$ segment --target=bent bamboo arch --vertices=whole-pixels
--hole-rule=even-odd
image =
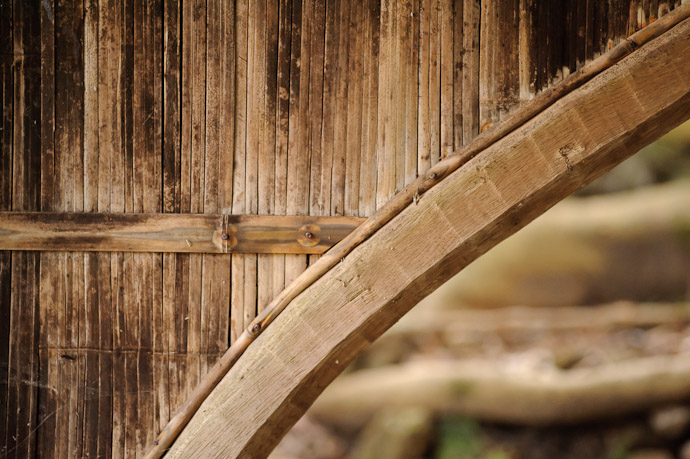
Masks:
[[[297,419],[355,355],[385,331],[423,297],[501,240],[509,236],[561,199],[586,184],[677,125],[690,118],[690,61],[684,53],[690,45],[690,19],[558,102],[509,135],[495,143],[407,207],[296,298],[242,356],[205,401],[169,452],[169,457],[255,457],[267,454]]]

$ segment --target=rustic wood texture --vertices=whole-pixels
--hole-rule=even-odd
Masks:
[[[295,299],[245,353],[206,400],[170,450],[168,457],[253,457],[266,455],[323,389],[361,351],[426,294],[497,243],[512,234],[561,199],[591,181],[667,131],[690,118],[690,62],[683,53],[690,43],[690,18],[564,98],[509,135],[501,139],[425,193],[416,205],[412,204]],[[428,237],[430,224],[435,230],[433,239]],[[252,417],[243,416],[250,409]]]
[[[315,254],[322,253],[352,232],[365,219],[354,217],[329,217],[250,215],[243,216],[207,214],[71,213],[10,212],[0,212],[0,250],[62,251],[210,253]]]
[[[557,3],[528,0],[357,0],[239,0],[233,3],[219,0],[84,0],[0,1],[0,210],[60,213],[205,214],[204,219],[226,214],[368,217],[423,172],[479,134],[481,128],[505,117],[509,111],[670,10],[675,2],[576,2]],[[129,253],[120,251],[93,253],[0,251],[0,453],[9,457],[140,456],[224,350],[284,287],[317,260],[317,255],[198,253]]]

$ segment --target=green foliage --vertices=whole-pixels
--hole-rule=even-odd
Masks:
[[[436,459],[468,459],[479,458],[484,446],[480,436],[479,427],[475,421],[471,419],[459,417],[442,418],[439,428],[439,439],[436,454]]]

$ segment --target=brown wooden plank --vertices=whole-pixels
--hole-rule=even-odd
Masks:
[[[12,208],[19,210],[35,210],[40,208],[40,175],[36,172],[40,171],[40,129],[24,128],[40,124],[41,115],[40,60],[40,17],[38,6],[15,2],[14,19],[14,44],[13,55],[22,57],[13,63],[14,79],[14,116],[12,140],[12,178]]]
[[[56,452],[56,420],[60,402],[57,396],[58,389],[58,363],[56,313],[54,297],[59,276],[57,254],[53,253],[41,253],[40,257],[39,316],[40,323],[39,354],[40,378],[38,415],[39,423],[37,434],[39,449],[47,454]],[[41,210],[46,211],[54,210],[55,156],[54,134],[55,130],[55,48],[54,44],[55,32],[54,2],[50,0],[41,11],[41,166]]]
[[[479,64],[479,113],[481,130],[488,129],[495,123],[499,121],[499,111],[496,101],[498,89],[496,80],[500,77],[496,74],[496,51],[500,52],[502,37],[498,36],[499,18],[499,4],[492,2],[482,2],[481,7]]]
[[[380,8],[378,0],[369,0],[365,2],[364,57],[364,77],[363,102],[362,152],[360,162],[360,170],[361,174],[360,181],[359,215],[365,217],[374,213],[376,206],[377,161],[378,99],[379,63]],[[324,116],[324,130],[326,119]],[[417,103],[413,101],[415,108]],[[416,126],[413,131],[417,132]]]
[[[83,102],[84,106],[83,115],[84,162],[83,183],[84,188],[83,209],[87,211],[98,211],[99,146],[99,97],[98,93],[99,79],[98,67],[99,31],[99,13],[97,0],[89,0],[84,3],[84,91]]]
[[[417,165],[420,172],[425,171],[431,166],[430,153],[431,144],[430,117],[429,105],[430,91],[429,81],[433,76],[430,72],[430,15],[429,6],[420,2],[419,17],[419,61],[418,65],[419,69],[418,74],[419,81],[418,124],[418,154]]]
[[[531,98],[536,92],[536,35],[537,37],[536,16],[537,6],[534,0],[520,0],[519,9],[519,52],[519,97],[521,101]]]
[[[323,110],[321,130],[322,145],[318,150],[320,154],[313,159],[311,164],[312,174],[310,188],[310,214],[331,214],[331,202],[333,171],[333,159],[335,144],[337,90],[339,29],[338,14],[338,3],[334,1],[326,4],[324,17],[325,29],[323,75]]]
[[[309,210],[309,144],[311,125],[309,121],[310,108],[309,91],[310,87],[309,83],[311,59],[311,42],[314,12],[314,0],[309,0],[293,2],[291,20],[292,24],[291,45],[290,80],[290,107],[289,120],[287,186],[287,204],[286,209],[288,214],[305,215]],[[306,256],[285,256],[285,284],[289,283],[306,269],[307,263]],[[252,272],[244,272],[246,277]]]
[[[237,216],[224,216],[216,214],[129,214],[13,212],[0,212],[0,250],[26,250],[97,251],[207,253],[285,253],[320,254],[341,240],[362,222],[363,218],[353,217],[292,216],[249,215]],[[222,239],[223,227],[228,235],[228,241]]]
[[[234,64],[234,37],[232,30],[234,23],[234,7],[226,2],[207,2],[207,23],[208,43],[206,119],[207,125],[206,148],[205,200],[204,211],[208,213],[231,207],[232,200],[233,153],[232,144],[232,133],[225,130],[233,126],[232,114],[234,113],[234,85],[231,81],[233,76]],[[202,369],[215,362],[208,354],[217,355],[228,346],[227,334],[230,311],[230,278],[231,257],[227,255],[204,255],[202,262],[201,328],[203,361]]]
[[[202,366],[201,343],[201,330],[202,326],[201,319],[202,303],[201,305],[202,285],[202,254],[189,254],[188,272],[187,305],[188,303],[187,313],[184,320],[187,322],[186,359],[186,367],[187,371],[183,377],[187,393],[191,392],[201,376],[205,372]]]
[[[235,3],[235,27],[236,45],[235,50],[236,74],[235,78],[237,95],[234,114],[235,120],[232,213],[246,213],[247,209],[244,189],[246,185],[246,161],[248,102],[248,93],[246,89],[248,82],[248,42],[249,38],[248,21],[248,0],[240,0]],[[231,267],[231,341],[244,330],[244,312],[245,302],[244,293],[245,255],[236,254],[232,256]]]
[[[345,150],[344,199],[343,206],[344,215],[355,216],[359,214],[359,201],[360,181],[362,122],[363,44],[362,38],[364,9],[362,0],[350,1],[349,16],[346,27],[342,32],[349,38],[347,68],[346,78],[348,87],[347,98],[347,116],[345,134],[346,143]],[[314,60],[318,63],[318,56],[314,56]]]
[[[56,255],[58,269],[42,271],[45,278],[41,279],[41,290],[49,289],[53,283],[61,284],[63,312],[56,323],[46,321],[53,313],[46,310],[47,318],[41,321],[49,328],[55,327],[58,335],[65,339],[58,340],[59,363],[55,387],[62,426],[55,436],[55,454],[93,455],[97,454],[98,398],[98,357],[94,350],[93,330],[98,330],[98,317],[92,314],[97,311],[96,288],[87,290],[89,270],[82,253],[62,253]],[[84,207],[84,165],[85,129],[90,129],[88,143],[93,149],[94,129],[98,127],[98,117],[94,124],[85,124],[85,89],[84,14],[83,5],[70,2],[56,1],[54,5],[54,90],[54,144],[52,188],[43,191],[50,196],[50,208],[64,212],[82,211]],[[90,206],[96,205],[97,191],[89,188],[88,197]],[[89,99],[90,107],[97,110],[96,100],[91,87]],[[89,62],[91,72],[97,64],[92,53]],[[89,153],[91,159],[99,153],[97,147]],[[89,73],[91,84],[97,76]],[[42,296],[52,294],[48,290]]]
[[[395,93],[397,77],[394,64],[396,60],[394,43],[395,39],[393,23],[395,19],[395,9],[392,1],[388,0],[381,1],[380,22],[379,75],[378,113],[377,166],[378,173],[376,191],[377,208],[382,205],[395,193],[396,161],[394,145],[395,140],[394,136],[395,108],[393,104],[393,97]]]
[[[269,0],[266,5],[266,11],[265,70],[266,74],[264,128],[265,135],[263,151],[263,155],[260,159],[259,172],[259,202],[258,211],[261,215],[267,213],[276,214],[276,165],[277,127],[278,89],[279,17],[280,6],[278,0]],[[281,276],[276,276],[277,272],[284,276],[284,255],[259,255],[257,262],[258,266],[257,279],[258,284],[257,311],[263,310],[264,306],[270,302],[274,295],[284,287]]]
[[[420,2],[414,1],[402,9],[402,31],[400,44],[401,62],[404,62],[405,71],[399,73],[405,75],[405,97],[401,105],[405,105],[405,121],[402,127],[404,135],[403,145],[405,170],[402,182],[404,186],[412,182],[420,172],[418,165],[418,107],[419,81],[418,77],[419,71],[419,18]]]
[[[99,298],[101,284],[99,280],[100,268],[99,257],[107,258],[107,254],[85,254],[78,257],[84,260],[84,272],[87,286],[89,283],[94,287],[85,289],[84,303],[82,310],[83,317],[79,318],[82,332],[79,342],[80,352],[83,352],[83,358],[85,365],[83,374],[84,380],[84,397],[81,401],[81,407],[83,423],[83,439],[82,437],[84,455],[90,457],[97,456],[98,452],[101,399],[103,395],[108,399],[110,394],[101,394],[100,388],[101,377],[100,373],[101,367],[100,363],[102,356],[99,351],[100,345],[100,321],[101,304]]]
[[[159,396],[167,402],[161,409],[165,411],[165,416],[170,417],[178,408],[181,402],[177,382],[177,344],[179,340],[178,336],[177,317],[179,313],[176,309],[176,295],[177,291],[176,280],[176,261],[177,255],[165,253],[163,257],[162,276],[162,308],[161,315],[163,335],[160,337],[161,341],[158,346],[162,351],[162,370],[168,374],[164,379],[165,385],[159,384]],[[164,416],[161,412],[161,421]]]
[[[57,310],[55,296],[59,294],[59,290],[57,286],[58,257],[57,253],[42,253],[40,260],[40,285],[39,310],[40,324],[39,353],[40,377],[39,398],[39,424],[37,433],[39,450],[47,454],[48,452],[55,453],[57,437],[57,425],[56,420],[60,406],[60,402],[57,396],[59,355],[58,346]],[[7,324],[9,328],[9,316]]]
[[[124,175],[123,108],[123,92],[124,76],[122,70],[124,66],[124,55],[123,51],[124,37],[121,2],[103,0],[99,2],[99,18],[98,79],[99,140],[98,179],[98,210],[102,212],[107,211],[124,211]]]
[[[137,402],[139,406],[136,443],[138,456],[142,456],[148,447],[152,443],[157,430],[155,425],[156,421],[154,417],[155,398],[153,374],[153,335],[154,331],[153,312],[155,302],[154,294],[160,291],[159,279],[154,278],[154,272],[153,265],[160,255],[133,253],[135,275],[139,281],[139,292],[135,290],[137,297],[139,326],[137,336],[137,373],[138,391]]]
[[[141,291],[141,273],[135,264],[134,257],[140,254],[125,253],[121,255],[123,270],[121,274],[125,290],[119,314],[121,319],[118,325],[120,337],[120,348],[124,383],[120,389],[124,400],[124,424],[123,428],[124,446],[123,450],[125,457],[132,452],[137,453],[139,445],[137,437],[140,423],[139,388],[140,383],[138,372],[139,348],[138,338],[141,326],[140,319],[139,300],[138,296]]]
[[[97,430],[98,442],[97,457],[110,457],[112,452],[113,408],[113,391],[118,382],[113,379],[113,317],[111,279],[111,258],[109,254],[93,254],[93,259],[98,265],[96,276],[92,281],[97,282],[98,302],[97,306],[99,319],[98,338],[99,359],[98,382],[99,403],[98,408],[98,426]]]
[[[348,83],[347,77],[348,69],[348,47],[349,43],[348,28],[350,1],[340,0],[333,3],[334,14],[332,31],[333,29],[333,82],[330,88],[331,99],[327,106],[328,111],[332,112],[332,146],[327,144],[326,155],[331,160],[331,168],[330,215],[344,215],[345,172],[346,150]],[[324,139],[331,139],[330,125],[325,125]],[[326,116],[324,122],[331,122]]]
[[[257,200],[256,211],[262,214],[272,214],[274,209],[275,151],[275,114],[277,47],[277,19],[278,9],[277,4],[270,6],[264,1],[251,5],[250,20],[249,28],[252,32],[250,70],[250,86],[249,141],[248,150],[254,151],[253,163],[257,171],[248,170],[248,174],[256,174],[256,195],[248,198]],[[257,309],[262,309],[272,298],[273,265],[271,256],[262,255],[257,257],[256,283]]]
[[[161,5],[152,1],[135,3],[133,11],[134,21],[134,53],[133,57],[134,73],[132,82],[133,138],[133,211],[138,212],[156,212],[161,210],[161,185],[163,181],[161,173],[162,121],[163,110],[161,97],[163,71],[161,22],[158,10]],[[160,323],[153,320],[157,293],[161,291],[160,275],[154,275],[154,267],[160,263],[161,254],[139,254],[132,256],[132,268],[135,276],[133,285],[137,299],[136,306],[139,320],[138,339],[133,361],[136,366],[136,402],[139,406],[135,437],[136,446],[131,445],[130,450],[142,455],[157,433],[155,382],[153,336]]]
[[[431,166],[435,165],[441,158],[442,153],[441,148],[441,56],[441,23],[443,18],[441,16],[441,0],[432,0],[427,3],[429,18],[429,103],[429,151]]]
[[[112,456],[116,458],[125,457],[126,452],[125,433],[127,421],[126,407],[127,383],[125,371],[125,364],[126,354],[123,350],[124,346],[123,334],[124,330],[124,315],[126,288],[124,254],[116,253],[111,256],[110,280],[112,289],[112,309],[113,365],[112,372],[113,382],[112,405]]]
[[[462,104],[463,120],[463,145],[467,144],[479,134],[479,58],[480,22],[480,0],[463,0],[463,34],[462,38],[463,48]]]
[[[162,182],[162,212],[180,212],[182,203],[181,190],[182,179],[181,160],[181,86],[182,76],[180,72],[182,31],[181,26],[182,6],[179,1],[165,0],[163,4],[163,99]],[[187,259],[186,255],[166,253],[162,256],[161,290],[154,297],[161,302],[160,316],[156,322],[153,346],[162,353],[155,359],[154,381],[158,401],[156,407],[159,424],[154,426],[157,434],[162,425],[179,406],[184,395],[178,383],[178,372],[179,364],[182,359],[178,345],[182,340],[179,323],[183,321],[187,305],[182,296],[177,295],[180,282],[187,282],[186,278],[177,275],[178,260]]]
[[[9,382],[9,361],[11,314],[11,282],[12,278],[11,261],[11,252],[3,250],[0,254],[0,362],[3,362],[0,366],[0,439],[3,443],[2,450],[5,454],[7,446],[6,442],[9,419],[8,416]],[[39,431],[39,447],[46,446],[46,450],[52,450],[52,446],[50,440],[43,442]],[[44,396],[42,406],[49,408],[54,405],[54,398],[51,400]],[[54,422],[45,427],[46,432],[50,432],[49,425],[54,426]],[[48,359],[49,357],[42,356],[41,364]]]
[[[453,22],[454,18],[452,0],[440,0],[439,10],[440,34],[439,67],[440,75],[440,153],[442,158],[453,152],[454,146],[454,120],[453,111],[454,95],[453,91],[454,77],[453,71],[454,63],[453,34]]]
[[[452,12],[453,16],[452,25],[452,62],[453,82],[452,95],[453,99],[452,103],[453,119],[452,117],[453,131],[453,141],[454,149],[457,150],[461,148],[463,144],[463,61],[463,56],[465,52],[463,46],[463,24],[464,0],[452,0]]]
[[[317,58],[313,69],[320,72],[320,77],[318,81],[322,101],[317,102],[323,111],[317,115],[318,123],[312,119],[312,134],[317,133],[320,144],[316,146],[314,136],[311,140],[312,151],[310,165],[310,187],[309,214],[314,215],[327,215],[330,211],[330,192],[334,126],[332,104],[334,100],[333,87],[334,83],[335,47],[333,41],[335,22],[335,8],[325,2],[318,2],[317,12],[320,16],[320,20],[316,22],[316,26],[320,27],[321,37],[319,50],[321,54],[321,63]],[[318,38],[319,33],[316,33],[314,39]]]
[[[73,357],[73,359],[63,358],[60,373],[58,390],[62,392],[60,398],[63,403],[61,407],[65,418],[66,432],[64,436],[58,436],[60,443],[60,448],[67,452],[74,452],[78,455],[84,454],[84,431],[83,402],[85,398],[85,353],[80,348],[80,341],[84,342],[84,331],[86,325],[84,319],[84,264],[83,255],[76,253],[61,254],[64,265],[59,272],[63,277],[65,297],[64,302],[64,313],[62,317],[60,333],[63,337],[61,348],[65,354]]]
[[[133,212],[157,212],[161,210],[161,174],[162,112],[161,87],[163,72],[162,66],[160,18],[155,18],[158,12],[153,1],[134,3],[134,42],[132,94],[133,130]]]
[[[187,390],[185,386],[185,374],[187,370],[187,357],[186,359],[188,335],[189,287],[188,281],[189,275],[189,265],[190,257],[186,255],[177,254],[174,266],[175,272],[170,274],[174,279],[174,283],[172,286],[174,293],[174,340],[171,344],[171,347],[175,353],[175,368],[171,369],[171,400],[175,410],[187,395]],[[177,370],[176,375],[172,370]]]
[[[220,68],[218,97],[220,105],[219,115],[219,166],[218,205],[221,212],[229,214],[232,210],[234,166],[233,160],[235,148],[234,142],[235,124],[235,102],[236,98],[235,75],[236,64],[235,9],[234,3],[221,1],[218,14],[219,18],[219,40],[221,45],[219,50],[220,56],[218,63]]]
[[[409,12],[406,18],[404,11],[410,7],[410,3],[399,3],[395,1],[391,2],[390,29],[391,41],[390,45],[391,53],[391,59],[388,65],[391,96],[390,95],[391,110],[389,115],[391,119],[390,129],[392,134],[390,145],[393,161],[390,166],[394,172],[393,193],[403,188],[405,179],[406,165],[408,158],[405,146],[406,135],[405,130],[406,112],[405,114],[406,85],[399,84],[399,74],[404,75],[409,64],[404,46],[408,32],[406,26],[410,21]]]
[[[14,45],[13,28],[13,6],[11,0],[0,0],[0,27],[2,39],[0,43],[0,100],[4,109],[0,115],[0,161],[0,210],[7,210],[11,208],[13,142],[12,137],[13,132],[14,100],[14,60],[13,51]],[[4,422],[4,417],[0,411],[0,422]],[[0,439],[5,437],[0,429]]]
[[[41,151],[41,210],[46,211],[54,210],[55,180],[55,49],[54,43],[55,33],[54,26],[55,22],[54,13],[54,4],[52,0],[48,3],[48,7],[41,10]]]
[[[167,457],[186,457],[190,455],[265,456],[329,382],[337,376],[360,350],[364,349],[430,291],[501,240],[518,230],[552,205],[690,117],[690,63],[683,52],[690,44],[690,19],[567,96],[503,139],[499,140],[423,195],[417,205],[410,205],[293,301],[245,352],[202,405]],[[272,398],[257,406],[254,402],[270,389]],[[433,239],[428,237],[429,227],[435,228]],[[276,381],[270,388],[266,386],[266,381]],[[252,417],[243,416],[251,408]]]
[[[38,323],[38,278],[39,258],[34,254],[23,252],[13,252],[11,266],[12,274],[11,285],[17,286],[12,289],[10,304],[11,312],[9,346],[7,417],[7,435],[3,444],[11,457],[32,457],[36,450],[36,438],[35,434],[37,389],[39,383],[38,368],[38,343],[36,339]]]
[[[309,163],[308,179],[310,183],[308,190],[308,213],[312,215],[328,215],[326,205],[317,205],[324,202],[320,195],[321,191],[320,182],[324,174],[322,167],[322,162],[324,103],[324,92],[325,82],[324,78],[325,66],[326,0],[315,0],[312,5],[313,11],[313,23],[309,45],[311,59],[309,81],[309,137],[307,141],[309,156]],[[274,287],[270,296],[264,301],[259,301],[259,312],[272,300],[278,289]],[[319,255],[311,255],[308,259],[309,264],[317,260]],[[357,169],[357,182],[359,178],[359,162],[351,167]],[[356,206],[358,200],[355,198],[354,202]],[[346,172],[346,185],[348,181]]]
[[[116,3],[113,7],[122,9],[122,36],[121,40],[123,53],[120,72],[122,76],[120,89],[122,100],[121,114],[122,124],[122,149],[118,158],[111,163],[111,211],[134,212],[134,167],[134,111],[133,107],[134,101],[134,74],[135,70],[134,51],[135,26],[134,11],[134,0],[126,0]],[[113,208],[113,204],[119,204],[121,198],[123,209]]]
[[[180,19],[180,1],[165,0],[163,7],[164,11],[163,24],[164,29],[163,52],[163,96],[164,100],[163,109],[163,128],[164,132],[162,156],[163,182],[163,211],[168,212],[180,211],[181,162],[180,139],[180,102],[181,98],[180,73],[180,42],[181,38]]]
[[[275,140],[274,211],[274,215],[285,215],[287,207],[287,156],[289,128],[289,92],[290,72],[291,36],[290,5],[288,0],[280,0],[278,7],[277,59],[276,66],[276,91]],[[273,287],[272,296],[277,295],[285,286],[285,256],[276,254],[273,258],[273,279],[271,283]]]
[[[265,43],[263,39],[265,35],[265,1],[247,0],[247,40],[246,120],[246,144],[242,145],[244,152],[244,171],[243,182],[238,190],[244,200],[245,211],[249,214],[255,214],[258,210],[258,171],[261,144],[260,131],[263,126],[260,114],[264,108],[265,86],[261,81],[265,76]],[[256,316],[257,302],[257,259],[255,255],[248,254],[243,256],[243,284],[232,287],[243,290],[243,298],[242,313],[246,324]]]
[[[3,84],[7,83],[10,77],[13,81],[4,97],[5,107],[12,107],[12,111],[4,114],[2,127],[10,129],[8,135],[3,134],[2,141],[6,142],[0,152],[6,155],[2,162],[3,166],[8,165],[7,179],[11,178],[11,186],[3,179],[10,194],[4,196],[7,200],[2,207],[20,210],[40,210],[41,130],[38,126],[41,119],[41,62],[40,5],[15,1],[11,13],[5,7],[3,12],[12,14],[12,21],[3,21],[3,26],[12,26],[12,33],[4,36],[3,51],[9,52],[10,66],[3,71],[13,73],[4,75]],[[10,265],[10,301],[2,306],[9,318],[8,350],[0,364],[7,365],[6,394],[6,417],[3,421],[3,435],[2,444],[13,457],[33,457],[36,453],[36,423],[38,386],[40,378],[38,373],[39,279],[40,260],[38,254],[15,252],[8,256]]]
[[[53,197],[56,207],[64,211],[78,211],[83,209],[83,152],[84,108],[83,11],[82,5],[58,1],[56,5],[55,28],[55,144],[55,175]]]

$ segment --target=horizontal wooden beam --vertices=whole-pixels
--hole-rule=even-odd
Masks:
[[[248,347],[201,404],[166,455],[170,458],[205,457],[266,457],[276,443],[350,361],[427,294],[491,248],[564,198],[690,117],[690,18],[558,101],[508,135],[494,143],[417,198],[296,297]]]
[[[365,219],[354,217],[287,216],[199,214],[78,213],[11,212],[0,212],[0,250],[69,251],[142,252],[223,253],[269,253],[318,254],[322,253],[353,231]]]

